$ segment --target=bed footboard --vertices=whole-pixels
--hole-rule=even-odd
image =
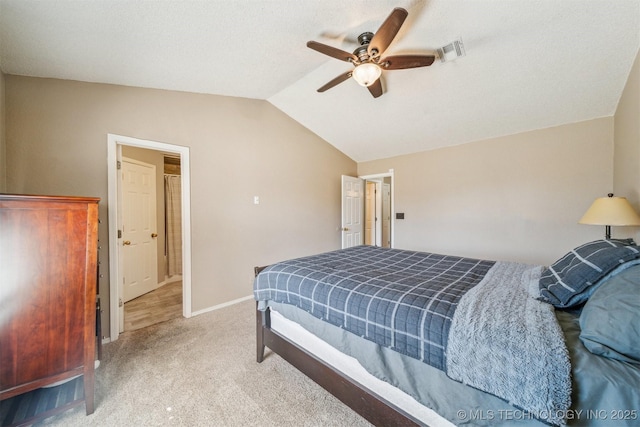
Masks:
[[[265,345],[264,338],[264,329],[270,329],[270,314],[269,310],[262,311],[258,310],[258,304],[256,301],[256,334],[257,356],[256,358],[258,363],[262,362],[264,358]],[[265,266],[261,267],[254,267],[254,273],[256,277],[262,270],[266,268]]]
[[[261,311],[257,309],[257,302],[256,304],[256,321],[257,331],[256,338],[257,336],[256,345],[256,359],[259,364],[264,360],[265,344],[265,340],[264,336],[266,331],[270,331],[270,310]]]
[[[378,395],[333,368],[307,351],[271,329],[270,316],[270,308],[263,311],[258,310],[256,304],[257,346],[257,362],[260,363],[264,360],[266,347],[278,355],[363,417],[376,426],[419,426],[424,424]],[[255,267],[256,275],[266,267]]]

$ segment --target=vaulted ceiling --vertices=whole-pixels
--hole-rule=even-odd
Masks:
[[[0,0],[0,68],[4,73],[204,93],[266,100],[355,160],[361,162],[613,115],[640,45],[640,0],[299,0],[155,0]],[[315,90],[353,66],[305,47],[309,39],[351,52],[357,47],[357,36],[364,31],[375,32],[395,7],[405,8],[410,14],[386,53],[391,54],[430,54],[454,40],[462,40],[467,55],[448,62],[435,61],[432,66],[405,70],[383,71],[384,95],[375,99],[352,78],[321,94]]]

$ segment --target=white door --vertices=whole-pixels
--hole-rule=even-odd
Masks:
[[[364,193],[364,179],[342,175],[342,249],[363,244],[363,215]]]
[[[381,246],[387,248],[391,247],[391,233],[390,235],[391,227],[391,195],[390,184],[384,182],[382,185],[382,242]]]
[[[139,296],[156,289],[158,283],[157,276],[157,245],[156,214],[156,175],[155,166],[130,159],[122,159],[122,225],[121,251],[123,270],[123,284],[122,301],[126,302]]]

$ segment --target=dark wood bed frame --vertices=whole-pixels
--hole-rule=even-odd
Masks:
[[[271,329],[270,310],[260,311],[256,307],[257,343],[257,362],[261,363],[264,359],[266,346],[270,349],[367,420],[377,426],[417,426],[426,425],[413,417],[375,393],[336,370],[310,353]],[[255,267],[254,271],[256,275],[266,267]]]

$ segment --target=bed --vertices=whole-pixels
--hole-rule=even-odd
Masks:
[[[360,246],[282,262],[257,269],[253,292],[257,302],[257,362],[264,360],[265,346],[281,356],[375,425],[603,425],[637,425],[640,414],[640,353],[637,327],[640,308],[640,248],[631,240],[599,240],[582,245],[547,267],[368,246]]]

